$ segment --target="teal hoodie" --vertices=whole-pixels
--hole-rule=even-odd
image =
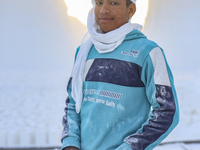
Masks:
[[[62,137],[63,148],[70,146],[75,146],[82,150],[151,150],[161,142],[172,131],[179,121],[179,116],[178,103],[173,80],[172,74],[168,65],[162,49],[155,43],[147,39],[144,34],[137,30],[134,30],[128,34],[122,44],[112,52],[103,54],[98,53],[94,46],[91,49],[85,65],[85,72],[83,90],[83,101],[80,114],[77,114],[75,110],[75,103],[71,95],[71,77],[68,86],[68,96],[66,103],[65,114],[63,118],[63,125],[64,127]],[[79,47],[77,51],[78,54]]]

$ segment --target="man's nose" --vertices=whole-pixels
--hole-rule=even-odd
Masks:
[[[110,12],[108,4],[103,4],[101,10],[99,11],[103,14],[108,13]]]

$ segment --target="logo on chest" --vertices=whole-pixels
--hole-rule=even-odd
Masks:
[[[139,53],[139,51],[135,50],[131,50],[131,52],[128,52],[122,51],[121,54],[135,57],[138,57]]]

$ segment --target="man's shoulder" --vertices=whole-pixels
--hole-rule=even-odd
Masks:
[[[131,49],[135,49],[136,50],[141,52],[139,53],[149,53],[153,48],[158,47],[160,46],[155,42],[147,38],[137,38],[139,39],[135,39],[129,40],[124,42],[124,46],[125,46],[130,49],[131,47]]]

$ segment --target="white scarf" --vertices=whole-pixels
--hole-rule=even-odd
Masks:
[[[133,29],[142,30],[142,26],[138,24],[131,24],[131,22],[129,22],[125,24],[119,28],[114,30],[107,33],[102,33],[98,31],[98,24],[96,23],[94,11],[94,6],[89,13],[88,16],[87,25],[89,33],[91,36],[84,44],[85,36],[83,39],[80,48],[79,52],[78,52],[76,60],[72,71],[72,97],[76,103],[76,112],[79,113],[81,109],[82,102],[83,96],[83,91],[84,71],[85,65],[87,58],[88,55],[93,44],[98,52],[101,53],[106,53],[114,51],[123,41],[128,33],[130,33]],[[94,5],[94,0],[92,0],[92,1]],[[131,1],[135,2],[135,0]]]

